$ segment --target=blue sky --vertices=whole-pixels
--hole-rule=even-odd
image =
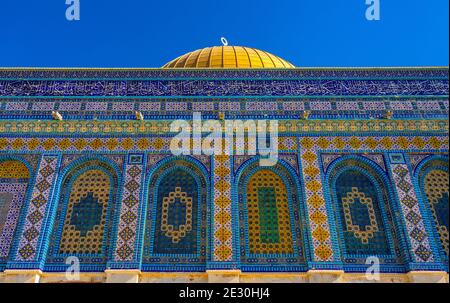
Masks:
[[[0,0],[0,27],[2,34],[0,45],[0,67],[158,67],[178,56],[195,49],[220,44],[220,37],[225,36],[232,45],[250,46],[271,52],[290,61],[298,67],[325,66],[448,66],[449,45],[448,16],[449,0],[381,0],[381,20],[369,22],[365,19],[366,0],[134,0],[81,0],[81,21],[68,22],[65,17],[66,0]]]

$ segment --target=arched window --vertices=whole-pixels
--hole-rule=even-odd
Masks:
[[[236,189],[239,196],[238,206],[241,267],[242,271],[249,271],[290,270],[301,271],[305,270],[306,259],[302,241],[303,229],[300,221],[304,216],[299,203],[298,186],[291,172],[283,165],[279,163],[273,167],[269,168],[260,167],[258,160],[250,163],[240,173]]]
[[[419,176],[419,180],[423,195],[430,211],[434,227],[443,252],[445,254],[445,258],[448,259],[449,251],[449,180],[448,163],[440,160],[431,160],[424,165],[420,171]]]
[[[155,270],[155,267],[167,266],[171,267],[178,266],[180,271],[191,271],[204,270],[206,265],[207,212],[208,186],[203,172],[193,162],[182,160],[173,160],[158,168],[152,175],[148,189],[148,203],[144,244],[143,269],[148,271]]]
[[[22,162],[15,160],[5,160],[0,162],[0,263],[5,262],[10,252],[11,246],[21,210],[25,201],[30,175],[30,171]]]
[[[396,266],[403,269],[405,258],[400,249],[401,234],[397,229],[398,224],[395,218],[395,201],[390,191],[388,177],[376,164],[364,159],[345,158],[338,160],[331,166],[328,175],[330,195],[333,203],[334,213],[337,224],[339,239],[339,243],[344,263],[350,267],[354,266],[365,265],[368,257],[377,256],[382,265]]]
[[[109,246],[109,234],[111,230],[111,220],[116,198],[117,184],[117,177],[114,171],[108,164],[98,161],[89,161],[73,169],[65,178],[61,186],[61,192],[56,219],[51,241],[52,243],[48,259],[48,263],[56,262],[60,256],[74,256],[81,257],[81,264],[105,263]]]

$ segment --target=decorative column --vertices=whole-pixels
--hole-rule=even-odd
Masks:
[[[38,282],[42,270],[45,262],[45,257],[43,250],[47,244],[43,240],[52,222],[47,222],[49,217],[49,207],[57,178],[57,169],[59,157],[55,155],[44,155],[41,159],[33,191],[26,215],[23,227],[21,232],[19,245],[13,262],[8,263],[6,272],[7,276],[5,280],[19,282]]]
[[[307,207],[307,213],[309,220],[312,243],[312,261],[309,265],[308,277],[310,282],[336,282],[340,281],[344,272],[341,267],[336,264],[340,262],[338,252],[335,252],[333,248],[332,233],[324,193],[319,165],[318,149],[323,148],[333,144],[328,138],[312,138],[306,137],[299,140],[299,148],[302,170],[302,174]]]
[[[113,256],[113,260],[108,263],[107,278],[107,282],[130,283],[136,283],[139,281],[140,265],[139,243],[138,239],[143,237],[142,219],[140,216],[143,200],[141,196],[144,178],[144,155],[129,155],[127,161],[123,186],[122,198],[117,231],[117,239]]]
[[[236,269],[236,257],[233,253],[233,239],[232,216],[232,198],[231,194],[232,174],[232,157],[228,155],[216,155],[213,161],[213,180],[212,184],[213,188],[212,225],[212,259],[208,266],[208,274],[210,282],[235,282],[239,280],[240,271]]]
[[[412,182],[411,173],[408,166],[405,162],[404,155],[396,153],[397,154],[389,154],[390,170],[394,180],[395,186],[400,203],[402,220],[406,226],[407,240],[410,246],[409,255],[412,262],[409,265],[410,275],[412,280],[420,280],[420,276],[424,275],[429,276],[430,272],[427,273],[422,270],[431,270],[434,266],[435,258],[431,247],[428,234],[423,221],[423,216],[420,209],[418,199]]]
[[[305,191],[308,214],[310,225],[312,240],[314,262],[329,262],[334,260],[334,255],[331,238],[331,234],[328,215],[326,206],[319,167],[318,155],[317,155],[315,138],[304,138],[300,140],[300,150],[302,169],[303,182],[305,187]]]

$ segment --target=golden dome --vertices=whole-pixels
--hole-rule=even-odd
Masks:
[[[202,49],[191,52],[179,57],[163,66],[163,68],[244,68],[295,68],[295,66],[288,62],[272,54],[253,48],[229,46],[216,46]]]

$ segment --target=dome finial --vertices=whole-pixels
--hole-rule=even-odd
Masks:
[[[228,41],[225,37],[221,37],[221,41],[223,45],[224,46],[228,46]]]

